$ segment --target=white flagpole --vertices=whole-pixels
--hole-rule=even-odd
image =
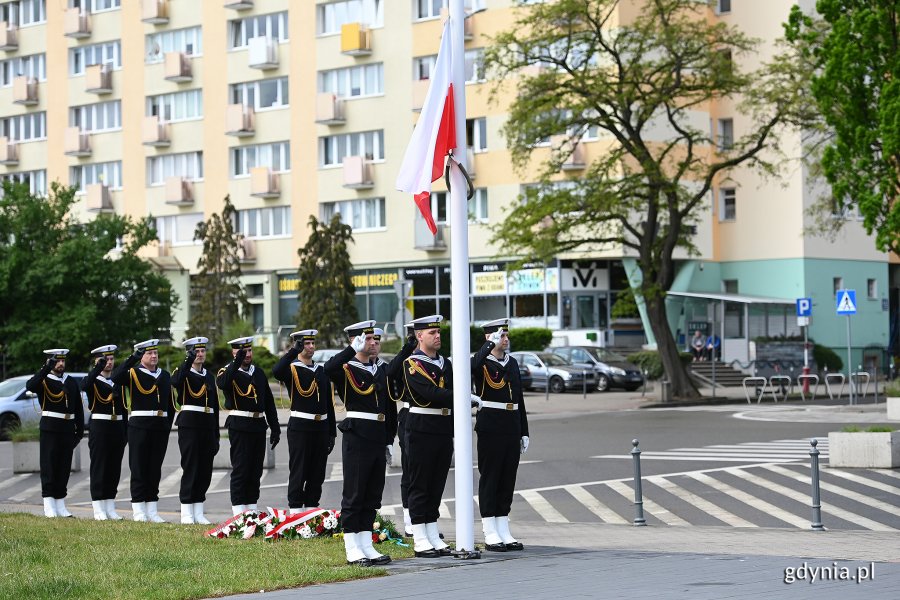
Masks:
[[[459,169],[453,166],[450,173],[451,187],[450,199],[451,251],[451,317],[454,403],[454,432],[456,513],[456,550],[474,551],[474,505],[473,496],[471,398],[470,345],[468,222],[467,187],[465,179]],[[454,156],[467,169],[464,33],[464,0],[449,0],[449,7],[452,60],[452,81],[454,93],[456,144]]]

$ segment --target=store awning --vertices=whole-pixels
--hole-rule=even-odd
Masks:
[[[671,291],[666,294],[672,296],[739,303],[745,304],[795,305],[797,300],[760,296],[720,292],[673,292]]]

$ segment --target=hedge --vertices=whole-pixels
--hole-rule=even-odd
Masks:
[[[634,364],[647,374],[648,379],[654,380],[658,379],[664,375],[664,368],[658,351],[645,350],[631,354],[627,356],[628,361]],[[683,365],[689,364],[692,359],[692,354],[680,351],[679,356]]]

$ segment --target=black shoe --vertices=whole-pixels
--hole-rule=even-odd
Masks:
[[[352,565],[363,567],[371,567],[374,563],[370,559],[366,558],[362,558],[355,561],[347,561],[347,564]]]
[[[414,551],[415,557],[422,558],[437,558],[441,556],[441,553],[437,549],[431,548],[430,549],[421,551]]]
[[[444,534],[440,533],[439,532],[439,537],[442,541],[444,538]]]
[[[524,550],[523,544],[517,541],[512,543],[506,543],[505,546],[508,551],[520,551]]]
[[[451,556],[453,552],[452,550],[449,546],[438,550],[440,556]]]
[[[382,555],[373,559],[369,559],[373,565],[382,565],[390,563],[392,559],[389,555]]]
[[[505,544],[501,542],[497,544],[485,544],[485,549],[489,551],[498,552],[506,552],[507,548]]]

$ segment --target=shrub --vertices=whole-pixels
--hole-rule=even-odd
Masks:
[[[510,343],[510,349],[517,351],[541,351],[549,345],[552,339],[552,330],[543,328],[514,328],[509,331]]]
[[[885,387],[884,392],[886,397],[894,397],[892,398],[900,397],[900,382],[895,381],[888,383]]]
[[[868,432],[893,432],[894,428],[890,426],[882,425],[872,425],[865,430]]]
[[[816,364],[821,371],[827,367],[828,371],[835,372],[841,371],[843,367],[842,359],[830,348],[816,344],[813,348],[813,357]]]
[[[14,442],[20,442],[39,441],[40,437],[39,422],[30,422],[24,424],[18,423],[8,431],[10,440]]]
[[[664,368],[658,351],[646,350],[631,354],[627,356],[628,361],[638,366],[641,370],[647,374],[647,378],[653,380],[658,379],[664,375]],[[689,364],[693,358],[690,353],[680,352],[679,356],[683,365]]]

